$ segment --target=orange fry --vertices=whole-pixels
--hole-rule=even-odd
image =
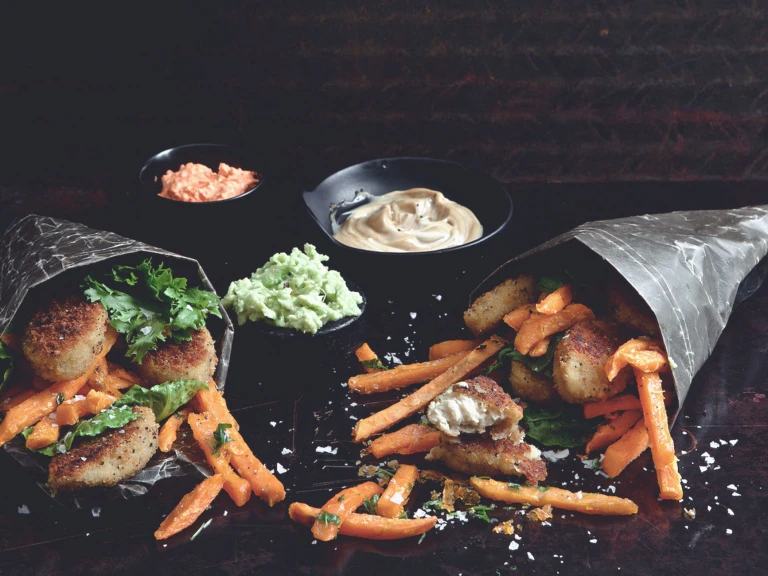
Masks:
[[[401,539],[421,535],[434,527],[437,521],[437,516],[432,516],[416,519],[393,519],[367,514],[361,514],[351,513],[339,528],[339,534],[373,540],[390,540]],[[292,520],[306,526],[312,526],[321,510],[302,503],[294,502],[289,507],[289,515]]]
[[[378,501],[377,509],[380,516],[391,518],[397,518],[404,512],[404,505],[407,501],[419,476],[418,470],[416,466],[406,464],[402,464],[397,469]]]
[[[248,481],[237,475],[230,465],[226,446],[219,450],[218,454],[213,454],[214,433],[218,426],[217,422],[210,413],[198,414],[189,414],[188,422],[195,438],[205,455],[208,462],[216,473],[221,475],[224,479],[224,489],[238,506],[242,506],[250,499],[251,487]],[[179,418],[173,415],[165,422],[174,421],[183,422],[183,418]]]
[[[470,478],[470,483],[482,496],[498,501],[509,503],[529,504],[533,506],[544,506],[548,504],[555,508],[570,510],[587,514],[602,515],[629,515],[636,514],[638,510],[637,504],[628,499],[596,493],[574,492],[552,487],[522,486],[494,480],[475,477]]]
[[[646,373],[635,369],[635,374],[646,427],[648,431],[650,445],[661,493],[662,499],[678,499],[683,496],[680,476],[677,470],[677,461],[673,441],[670,434],[659,373]]]
[[[462,352],[435,361],[397,366],[396,368],[389,370],[355,376],[351,377],[348,381],[349,389],[354,392],[364,394],[378,393],[430,381],[446,371],[467,356],[471,352]]]
[[[551,338],[545,338],[539,342],[533,347],[529,353],[529,357],[538,357],[542,356],[546,354],[550,344]]]
[[[601,465],[606,474],[612,478],[616,477],[633,461],[648,448],[649,444],[648,434],[644,422],[641,418],[628,433],[625,434],[618,440],[612,444],[606,449],[604,458]]]
[[[359,442],[385,430],[423,408],[452,385],[461,380],[487,360],[498,353],[508,342],[504,339],[494,335],[470,352],[453,366],[410,395],[391,406],[362,420],[358,421],[353,431],[354,441]]]
[[[615,442],[629,431],[642,417],[642,412],[638,409],[624,412],[615,419],[599,426],[597,430],[587,444],[585,449],[587,454],[607,447]]]
[[[594,318],[594,313],[588,308],[581,304],[575,303],[567,306],[558,313],[550,315],[541,315],[533,316],[522,324],[514,342],[515,349],[522,354],[528,354],[533,347],[540,341],[585,320],[590,320]]]
[[[360,363],[370,362],[374,362],[379,360],[378,356],[373,351],[367,343],[363,343],[355,352],[357,358]],[[379,368],[368,366],[364,366],[364,370],[368,373],[380,372],[384,370],[384,368]]]
[[[573,296],[573,292],[572,288],[569,284],[565,284],[545,297],[543,300],[536,304],[536,311],[541,314],[552,315],[564,309],[567,305],[571,303]]]
[[[166,420],[161,427],[158,436],[158,449],[162,452],[169,452],[177,437],[177,434],[179,429],[192,410],[185,408],[178,411]]]
[[[482,340],[449,340],[432,345],[429,350],[429,360],[432,361],[444,358],[463,352],[470,351],[482,342]]]
[[[88,412],[92,414],[96,414],[109,407],[117,399],[115,397],[103,392],[96,390],[90,390],[86,396],[86,400]]]
[[[14,395],[3,400],[0,404],[0,412],[7,413],[12,409],[37,394],[37,390],[28,388],[19,392]]]
[[[621,394],[604,401],[586,404],[584,406],[584,418],[591,419],[617,411],[632,410],[636,410],[641,409],[641,404],[639,398],[631,394]]]
[[[524,322],[525,322],[534,314],[536,306],[535,304],[525,304],[516,308],[504,316],[503,321],[515,331],[519,331]]]
[[[224,484],[224,477],[220,474],[215,474],[197,485],[192,491],[185,495],[179,503],[163,521],[154,535],[157,540],[169,538],[193,524],[212,502],[220,492]]]
[[[31,450],[37,450],[45,447],[57,441],[59,438],[60,427],[52,418],[48,417],[41,420],[36,424],[26,440],[26,447]]]
[[[59,426],[68,426],[76,424],[81,418],[90,412],[87,401],[87,396],[77,396],[62,403],[56,410],[56,416]]]
[[[216,387],[214,382],[209,382],[209,389],[199,391],[196,396],[197,401],[203,410],[211,413],[218,423],[229,423],[233,425],[227,431],[232,440],[227,449],[230,455],[230,462],[240,476],[247,480],[255,494],[270,506],[285,499],[285,489],[283,485],[252,452],[250,448],[239,433],[239,426],[229,411],[223,397]]]
[[[391,433],[382,435],[370,444],[369,450],[377,459],[394,453],[404,455],[422,452],[427,452],[438,445],[440,441],[440,432],[424,424],[411,424]]]
[[[319,541],[329,541],[336,538],[343,523],[363,502],[373,496],[382,494],[382,488],[374,482],[366,482],[343,490],[330,499],[323,507],[321,512],[317,516],[312,527],[312,533]]]
[[[620,346],[608,361],[605,367],[605,371],[609,381],[612,381],[621,370],[628,365],[630,365],[644,372],[656,372],[667,365],[667,357],[658,341],[645,338],[637,338],[628,341]],[[656,354],[640,354],[644,352],[653,352]]]

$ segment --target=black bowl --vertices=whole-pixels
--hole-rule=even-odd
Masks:
[[[146,161],[139,173],[139,200],[142,218],[147,218],[146,240],[164,248],[199,258],[207,243],[223,241],[228,229],[247,222],[248,216],[261,199],[264,178],[262,170],[246,152],[224,144],[203,143],[184,145],[162,151]],[[162,189],[161,177],[169,170],[177,171],[183,163],[200,163],[216,171],[221,161],[237,168],[255,171],[260,177],[260,182],[242,194],[232,198],[208,202],[185,202],[158,196]]]
[[[342,250],[361,254],[367,257],[374,255],[390,258],[422,258],[443,254],[469,251],[500,233],[510,222],[513,210],[511,198],[504,187],[488,175],[453,162],[426,158],[413,158],[405,157],[373,160],[346,168],[328,177],[312,191],[303,193],[305,203],[314,220],[330,241]],[[483,227],[483,236],[475,241],[459,246],[426,252],[374,252],[347,246],[337,241],[333,236],[331,213],[332,206],[345,202],[349,203],[362,190],[377,196],[397,190],[403,190],[415,187],[422,187],[440,191],[448,198],[472,210]]]

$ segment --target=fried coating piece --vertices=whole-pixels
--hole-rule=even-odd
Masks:
[[[88,303],[83,296],[71,296],[63,300],[53,300],[33,316],[23,335],[22,344],[23,353],[36,375],[51,383],[75,379],[81,376],[93,365],[104,346],[108,327],[108,313],[100,303]]]
[[[110,487],[125,479],[133,476],[143,469],[157,450],[158,425],[152,410],[146,407],[134,407],[132,411],[140,417],[118,430],[113,430],[87,441],[67,452],[56,456],[50,461],[48,485],[54,492],[74,490],[90,487]]]
[[[170,341],[160,344],[157,349],[149,352],[145,355],[141,364],[136,364],[135,368],[141,378],[149,386],[182,379],[209,382],[213,377],[218,361],[213,339],[209,331],[205,327],[198,331],[192,331],[192,340],[176,344]]]
[[[546,478],[546,464],[541,460],[540,451],[524,442],[508,438],[493,440],[488,433],[480,435],[471,435],[463,436],[457,439],[441,433],[441,444],[431,450],[427,458],[441,460],[454,471],[470,475],[486,476],[525,476],[530,483],[534,484]]]
[[[519,435],[518,421],[523,417],[523,411],[495,381],[485,376],[478,376],[471,379],[454,384],[429,404],[426,413],[427,417],[443,434],[454,437],[464,434],[479,434],[488,431],[493,439],[504,438],[514,434]]]
[[[652,311],[643,299],[629,286],[616,284],[608,288],[607,299],[611,318],[617,322],[626,326],[636,333],[657,338],[660,334],[660,329]]]
[[[505,315],[521,305],[536,302],[536,281],[532,275],[521,275],[507,280],[475,299],[471,306],[464,314],[464,321],[468,328],[477,336],[489,333],[501,323]]]
[[[558,400],[559,396],[555,387],[553,380],[543,374],[534,372],[527,366],[520,362],[513,361],[510,366],[509,381],[514,394],[527,401],[538,403],[546,403]]]
[[[583,404],[603,401],[623,391],[626,387],[631,375],[629,369],[622,370],[613,381],[609,382],[605,372],[605,364],[625,340],[625,335],[619,325],[614,322],[605,320],[589,320],[577,324],[568,330],[555,349],[553,368],[553,378],[556,389],[563,400],[570,403]]]

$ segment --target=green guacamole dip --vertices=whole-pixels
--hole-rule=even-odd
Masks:
[[[262,321],[277,327],[285,327],[314,334],[325,324],[349,316],[360,316],[362,297],[359,293],[349,290],[344,280],[337,271],[330,270],[323,264],[329,257],[318,253],[314,245],[304,244],[304,253],[295,247],[290,254],[277,253],[262,267],[256,270],[250,277],[232,282],[221,304],[226,308],[235,311],[240,325],[248,321]]]

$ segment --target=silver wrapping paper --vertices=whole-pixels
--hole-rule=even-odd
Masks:
[[[0,334],[7,327],[22,304],[29,290],[68,270],[83,267],[83,278],[88,273],[85,267],[120,256],[137,254],[137,262],[150,255],[172,268],[174,262],[184,261],[197,269],[200,281],[210,291],[216,291],[197,261],[109,232],[92,229],[80,224],[48,217],[31,215],[13,222],[0,240]],[[144,470],[132,478],[120,483],[109,493],[127,498],[143,494],[159,480],[189,473],[209,474],[201,463],[201,456],[190,436],[182,435],[174,453],[157,453]],[[219,362],[214,378],[219,389],[223,389],[229,365],[234,331],[233,324],[224,309],[220,306],[224,327],[221,334],[212,334],[219,345]],[[48,491],[42,478],[47,478],[47,459],[30,453],[17,438],[3,447],[18,462],[32,471],[41,488]],[[62,504],[78,504],[79,499],[61,495]]]
[[[648,304],[658,320],[671,363],[678,402],[681,406],[690,388],[694,376],[710,355],[728,320],[735,304],[753,293],[759,286],[765,274],[764,266],[756,267],[768,252],[768,205],[729,210],[676,212],[586,223],[535,248],[503,264],[481,283],[471,295],[471,300],[507,277],[525,271],[527,263],[574,242],[584,246],[607,262],[625,278]]]

